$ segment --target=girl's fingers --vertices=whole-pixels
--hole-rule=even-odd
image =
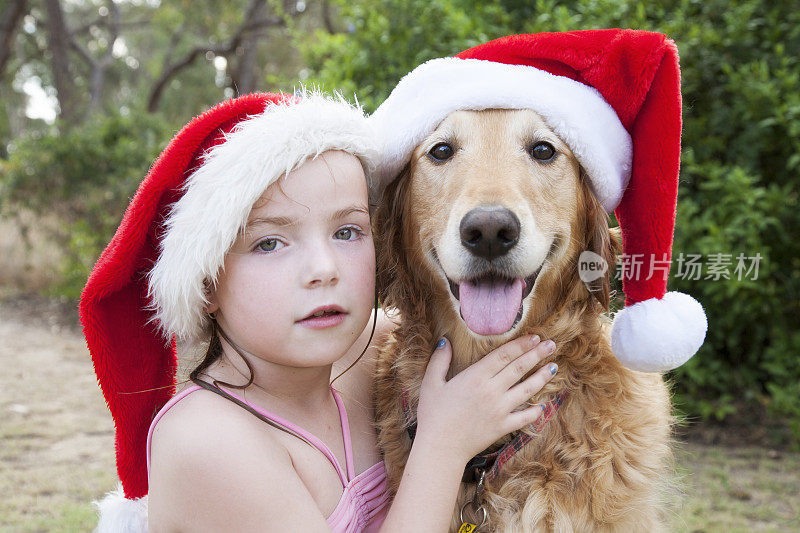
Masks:
[[[512,387],[507,394],[510,409],[516,408],[527,401],[541,390],[546,383],[552,379],[557,370],[557,365],[553,362],[542,367],[536,372],[520,383]]]
[[[534,423],[543,415],[543,409],[542,405],[538,404],[528,408],[510,413],[506,419],[507,425],[504,431],[508,434]]]
[[[432,379],[438,382],[445,382],[447,373],[449,369],[452,355],[452,351],[450,343],[443,337],[438,342],[429,360],[423,380],[423,381]]]
[[[555,344],[552,340],[549,340],[538,343],[535,347],[513,361],[500,371],[493,379],[505,390],[509,389],[513,385],[518,382],[521,378],[543,360],[555,351]]]
[[[477,369],[487,372],[488,378],[492,378],[521,356],[539,344],[540,340],[538,335],[531,336],[527,335],[513,340],[497,348],[485,356],[471,367]]]

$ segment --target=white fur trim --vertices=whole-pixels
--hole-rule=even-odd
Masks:
[[[403,78],[384,102],[370,118],[382,135],[385,144],[377,178],[379,187],[383,187],[394,179],[406,163],[415,147],[450,113],[457,110],[508,109],[531,109],[538,112],[559,137],[567,143],[589,176],[599,199],[608,213],[619,204],[630,177],[632,156],[632,144],[630,136],[621,123],[617,115],[596,89],[562,76],[556,76],[530,66],[503,64],[491,61],[450,57],[431,60],[419,66]]]
[[[253,206],[269,185],[311,159],[328,150],[343,150],[359,157],[369,178],[379,155],[375,135],[360,108],[353,107],[340,97],[335,99],[316,93],[302,94],[299,103],[269,105],[264,112],[239,123],[222,144],[211,149],[200,166],[186,181],[183,195],[172,207],[166,222],[159,258],[149,274],[149,293],[156,322],[167,337],[174,336],[183,341],[193,342],[201,337],[206,320],[204,310],[207,303],[203,280],[215,280],[224,262],[224,257],[242,229]]]
[[[693,356],[702,345],[707,331],[707,319],[701,304],[690,296],[679,292],[669,292],[661,299],[653,298],[631,305],[616,313],[612,327],[612,350],[619,361],[628,368],[644,372],[665,372],[680,366]]]
[[[94,533],[146,533],[148,528],[147,505],[147,496],[134,500],[126,499],[120,484],[115,491],[110,492],[100,501],[92,502],[99,513],[99,521]]]

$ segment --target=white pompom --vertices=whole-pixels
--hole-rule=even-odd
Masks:
[[[99,513],[99,521],[94,533],[146,533],[148,521],[147,516],[147,497],[133,500],[125,498],[122,486],[118,485],[117,489],[109,493],[100,501],[92,502]]]
[[[694,355],[702,345],[707,331],[707,319],[701,304],[690,296],[679,292],[667,292],[662,299],[654,298],[633,304],[616,313],[612,327],[612,350],[619,361],[630,369],[645,372],[664,372],[679,367]]]

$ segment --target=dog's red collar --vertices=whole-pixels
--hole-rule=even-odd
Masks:
[[[527,433],[519,431],[512,440],[496,451],[489,453],[476,455],[467,463],[461,482],[477,482],[482,472],[485,472],[484,482],[487,483],[493,480],[498,474],[501,468],[519,451],[534,438]],[[538,434],[546,424],[553,418],[568,394],[568,390],[564,389],[555,395],[551,400],[544,404],[544,409],[542,415],[531,427]],[[406,421],[406,425],[409,436],[413,443],[416,433],[417,423],[411,411],[409,399],[409,391],[405,390],[401,394],[402,405]]]

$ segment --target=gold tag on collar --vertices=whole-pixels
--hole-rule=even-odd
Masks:
[[[458,531],[458,533],[473,533],[477,531],[477,526],[474,524],[466,522],[463,522]]]

